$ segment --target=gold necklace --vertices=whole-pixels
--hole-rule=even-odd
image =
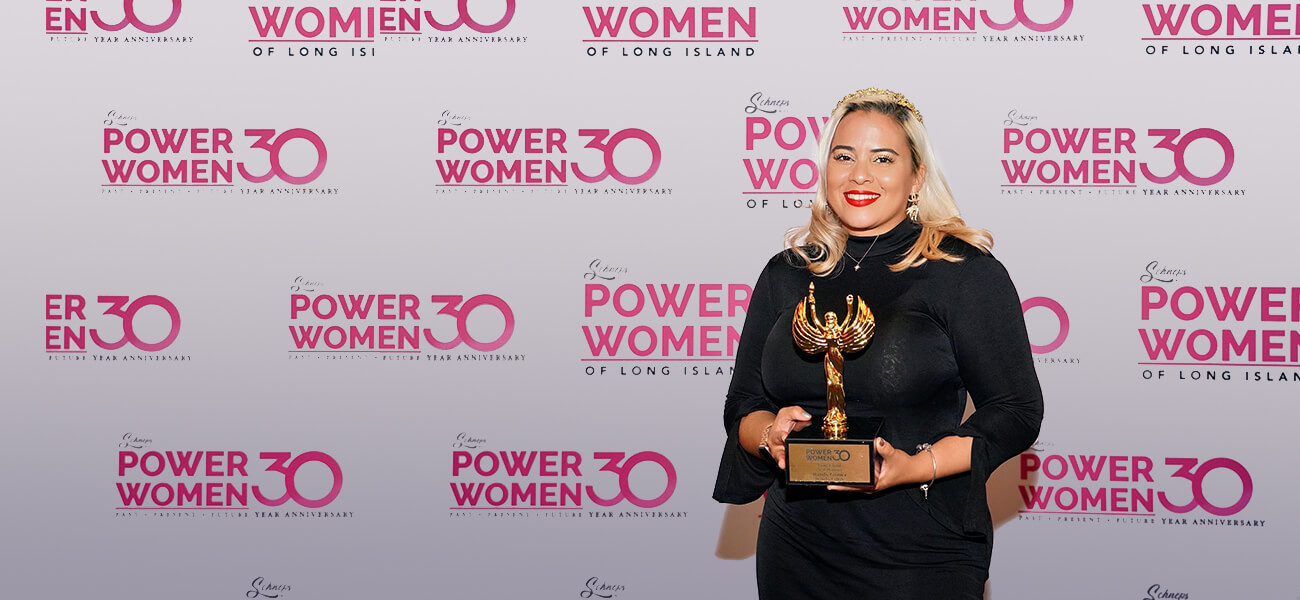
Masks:
[[[876,242],[880,239],[881,235],[878,235],[869,246],[860,259],[854,259],[848,252],[846,243],[845,255],[855,262],[854,270],[855,272],[859,270],[861,261],[864,260],[874,246]]]

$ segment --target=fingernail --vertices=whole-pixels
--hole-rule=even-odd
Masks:
[[[803,419],[807,419],[811,418],[811,415],[805,411],[801,411],[800,416]]]

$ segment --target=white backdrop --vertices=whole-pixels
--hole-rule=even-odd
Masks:
[[[1287,190],[1300,17],[1291,5],[1047,0],[872,0],[850,3],[610,4],[476,0],[355,0],[245,3],[150,0],[24,0],[3,5],[3,200],[0,204],[0,364],[4,365],[0,581],[6,598],[646,598],[753,598],[752,551],[760,507],[724,507],[709,499],[722,433],[719,416],[750,286],[786,229],[806,219],[816,130],[842,95],[872,85],[902,91],[920,107],[968,223],[989,229],[1022,295],[1048,414],[1036,449],[1001,468],[989,485],[998,531],[988,598],[1294,598],[1296,454],[1288,447],[1300,384],[1300,289],[1289,257],[1291,221],[1299,216]]]

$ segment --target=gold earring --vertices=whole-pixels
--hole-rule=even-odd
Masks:
[[[914,223],[920,223],[919,214],[919,197],[917,193],[913,193],[908,196],[908,201],[906,209],[906,216]]]

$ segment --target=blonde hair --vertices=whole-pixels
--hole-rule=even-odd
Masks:
[[[922,229],[919,237],[899,262],[889,266],[895,272],[922,265],[929,260],[961,261],[961,257],[951,255],[940,248],[941,243],[948,235],[962,240],[987,253],[993,244],[992,235],[986,230],[967,226],[960,216],[950,189],[939,166],[924,126],[909,109],[882,94],[869,93],[856,96],[837,107],[824,129],[818,147],[816,159],[820,181],[808,224],[787,231],[786,243],[790,250],[804,260],[815,275],[825,276],[831,273],[844,254],[849,233],[836,216],[828,203],[825,180],[832,141],[843,116],[855,111],[874,112],[890,117],[901,126],[906,134],[914,171],[924,165],[927,171],[918,194],[919,221]]]

